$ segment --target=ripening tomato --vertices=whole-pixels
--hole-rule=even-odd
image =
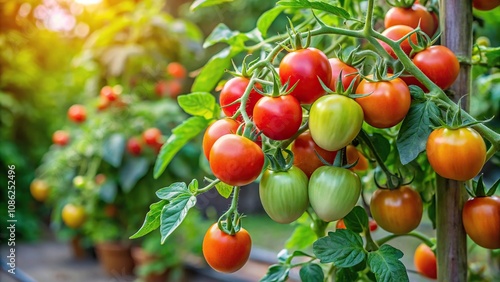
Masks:
[[[221,91],[219,99],[222,110],[227,117],[232,117],[238,110],[240,106],[240,102],[233,103],[242,97],[249,83],[249,79],[244,77],[234,77],[226,82]],[[257,102],[262,96],[255,89],[263,90],[260,84],[256,83],[250,93],[246,105],[246,112],[249,117],[252,117],[253,110]],[[238,118],[239,122],[243,120],[240,114]]]
[[[475,243],[482,247],[490,249],[500,249],[500,198],[496,196],[490,197],[478,197],[470,199],[464,205],[462,213],[463,224],[466,232]]]
[[[209,126],[206,130],[204,134],[202,144],[204,154],[209,161],[210,151],[214,143],[222,136],[228,134],[236,134],[237,131],[241,123],[233,119],[229,118],[225,118],[218,120]]]
[[[446,89],[452,85],[457,78],[460,71],[460,65],[458,60],[453,52],[445,46],[431,46],[416,54],[413,59],[413,63],[433,82],[442,89]]]
[[[378,229],[378,225],[377,225],[376,221],[370,218],[369,221],[369,228],[372,232],[377,230]],[[343,219],[341,219],[337,221],[336,225],[336,229],[346,229],[346,226]]]
[[[378,128],[388,128],[396,125],[404,119],[409,110],[411,103],[411,97],[409,89],[405,82],[398,78],[387,81],[371,82],[365,79],[361,81],[356,90],[356,93],[361,94],[371,94],[368,96],[355,99],[356,102],[360,105],[363,110],[365,121],[372,126]],[[372,77],[370,74],[368,78]]]
[[[96,185],[101,185],[105,183],[107,178],[105,174],[99,173],[101,174],[97,174],[94,179]]]
[[[311,104],[324,94],[325,91],[321,85],[320,80],[327,86],[330,85],[332,72],[330,64],[325,54],[320,50],[313,48],[307,48],[305,49],[301,49],[291,52],[284,56],[279,66],[279,73],[282,85],[288,82],[288,89],[290,89],[296,84],[297,84],[293,91],[289,94],[293,96],[302,104]]]
[[[396,234],[405,234],[417,228],[421,220],[423,212],[423,205],[419,193],[407,186],[404,186],[393,190],[385,189],[378,189],[373,193],[370,204],[370,208],[373,218],[378,224],[382,228],[387,231]]]
[[[354,146],[349,144],[346,148],[346,154],[347,162],[348,164],[352,164],[357,161],[357,163],[354,167],[350,168],[351,170],[356,171],[364,171],[368,169],[368,161],[366,157]]]
[[[242,136],[234,134],[226,134],[218,139],[213,145],[209,157],[210,167],[214,175],[226,184],[234,186],[241,186],[249,184],[255,180],[260,175],[265,161],[262,149],[254,142]]]
[[[47,182],[41,179],[35,179],[31,182],[30,187],[30,192],[34,198],[38,201],[43,202],[48,198],[50,191],[50,190],[49,186]]]
[[[428,138],[426,147],[427,157],[432,168],[441,176],[445,178],[461,181],[465,181],[473,178],[481,171],[486,159],[486,145],[481,135],[471,128],[450,129],[444,128],[438,128],[431,133]]]
[[[387,28],[398,25],[403,25],[408,26],[415,29],[420,25],[421,30],[427,34],[428,36],[432,37],[433,33],[435,30],[435,25],[434,20],[428,10],[423,6],[419,4],[415,4],[408,8],[398,7],[393,7],[386,13],[384,22],[385,28]]]
[[[242,227],[236,234],[232,235],[227,234],[220,230],[217,223],[215,223],[209,228],[204,237],[202,249],[204,257],[208,264],[215,270],[220,272],[229,273],[235,272],[244,266],[248,259],[250,254],[252,242],[249,233]]]
[[[181,63],[176,62],[172,62],[168,64],[166,70],[168,74],[169,75],[173,77],[178,79],[182,79],[186,77],[187,72],[185,68]]]
[[[335,221],[346,216],[355,206],[359,198],[361,190],[361,183],[359,178],[356,173],[340,167],[326,166],[322,166],[314,171],[309,182],[309,200],[313,209],[321,220],[328,222]]]
[[[58,130],[53,133],[52,138],[53,143],[60,146],[64,146],[68,144],[70,139],[70,134],[66,131],[62,130]]]
[[[106,99],[111,102],[117,100],[118,98],[118,93],[114,91],[113,87],[109,86],[105,86],[101,89],[100,94],[100,96]]]
[[[402,25],[396,25],[388,28],[382,32],[382,36],[383,35],[392,40],[396,41],[402,38],[414,30],[414,29],[408,26]],[[412,50],[409,40],[416,44],[417,42],[417,36],[415,33],[410,36],[410,38],[402,42],[400,46],[405,53],[409,56]],[[385,43],[379,40],[379,41],[382,46],[393,58],[397,59],[396,55],[391,47]]]
[[[309,127],[311,135],[315,143],[322,148],[329,151],[336,151],[348,145],[357,135],[361,129],[363,121],[363,110],[359,104],[352,99],[342,95],[333,94],[321,97],[312,105],[309,114]]]
[[[67,114],[69,119],[74,122],[77,123],[81,123],[85,121],[87,113],[86,114],[86,109],[83,105],[75,104],[70,107]]]
[[[80,227],[84,223],[86,218],[86,214],[85,210],[82,206],[78,205],[75,205],[70,203],[65,205],[62,210],[62,219],[65,224],[69,227],[75,229]]]
[[[323,149],[316,144],[313,139],[309,131],[306,131],[298,136],[294,141],[291,146],[291,150],[294,156],[294,160],[293,164],[305,173],[307,175],[308,179],[316,169],[324,165],[316,154],[316,152],[326,161],[331,165],[336,157],[337,151],[328,151]]]
[[[423,243],[421,243],[415,251],[414,256],[414,264],[417,272],[424,276],[428,278],[435,279],[437,278],[437,265],[436,256],[434,252],[432,251],[430,247]]]
[[[268,169],[263,174],[259,186],[259,195],[264,209],[271,219],[279,223],[287,224],[292,222],[299,218],[305,211],[309,205],[308,194],[308,177],[298,168],[293,166],[287,171],[273,171]]]
[[[133,137],[132,137],[128,140],[127,145],[127,151],[131,154],[137,156],[141,154],[142,150],[142,144],[139,138]]]
[[[329,61],[332,71],[331,81],[329,87],[330,89],[335,91],[339,76],[342,71],[342,84],[345,90],[347,89],[354,79],[354,84],[353,89],[356,89],[358,82],[359,84],[359,79],[358,70],[355,68],[346,64],[337,58],[330,58]]]
[[[144,142],[148,145],[152,147],[156,147],[158,144],[162,144],[162,135],[161,131],[157,128],[150,128],[146,130],[145,130],[142,135]]]
[[[494,9],[499,6],[500,6],[500,0],[473,0],[473,2],[472,3],[474,8],[478,10],[487,11]]]
[[[253,111],[253,117],[256,127],[266,136],[274,140],[283,140],[291,138],[298,130],[302,122],[302,109],[299,101],[294,97],[290,95],[284,95],[286,96],[272,97],[262,97],[256,104]]]
[[[100,96],[99,97],[96,105],[96,109],[97,107],[98,111],[102,111],[109,107],[111,103],[107,98]]]

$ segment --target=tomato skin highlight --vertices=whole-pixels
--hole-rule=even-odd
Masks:
[[[477,197],[468,200],[463,207],[462,216],[464,227],[466,232],[475,243],[482,247],[490,249],[500,249],[500,198],[496,196],[490,197]]]
[[[221,137],[214,143],[210,152],[210,167],[214,175],[224,183],[235,186],[241,186],[246,185],[254,181],[261,173],[264,163],[264,154],[261,148],[254,142],[244,137],[233,134],[228,134]]]
[[[414,264],[417,272],[426,277],[433,279],[437,279],[437,263],[436,256],[429,246],[428,247],[425,243],[421,243],[415,251],[414,256]]]
[[[312,138],[310,131],[306,131],[298,136],[294,141],[291,146],[291,150],[294,155],[294,165],[304,172],[307,176],[309,178],[316,169],[324,165],[321,161],[316,154],[316,152],[326,161],[330,164],[332,164],[337,154],[337,151],[328,151],[323,149],[316,144]]]
[[[403,25],[408,26],[414,29],[420,25],[421,30],[426,33],[431,38],[436,28],[433,17],[425,7],[419,4],[414,4],[411,8],[393,7],[389,9],[385,16],[384,22],[385,28],[388,28],[397,25]]]
[[[286,224],[293,222],[303,214],[307,208],[309,203],[308,196],[308,177],[298,168],[293,166],[287,171],[280,172],[267,170],[263,173],[259,186],[259,195],[264,209],[271,219],[279,223]]]
[[[288,82],[288,89],[290,89],[297,83],[295,89],[289,94],[297,98],[301,104],[311,104],[324,94],[325,92],[319,81],[320,78],[326,86],[330,85],[331,77],[332,73],[330,64],[325,54],[320,50],[310,47],[311,48],[301,49],[291,52],[284,56],[279,66],[279,73],[282,85]]]
[[[456,130],[444,128],[438,128],[431,133],[428,138],[426,147],[427,157],[431,166],[437,174],[445,178],[461,181],[465,181],[473,178],[481,171],[486,159],[486,145],[481,135],[471,128],[461,128]]]
[[[298,100],[294,97],[290,95],[274,97],[262,97],[256,104],[253,111],[253,117],[256,127],[265,135],[271,139],[276,140],[283,140],[291,138],[298,130],[302,122],[302,109]]]
[[[248,232],[243,227],[234,235],[229,235],[220,230],[217,223],[214,223],[207,231],[204,237],[202,249],[204,257],[207,262],[214,270],[225,273],[231,273],[236,271],[243,267],[248,260],[250,254],[252,241]]]
[[[317,145],[327,151],[336,151],[348,145],[357,135],[361,129],[363,121],[363,110],[360,105],[353,100],[345,96],[333,94],[321,97],[312,105],[309,114],[309,127],[312,138]]]
[[[367,80],[362,80],[356,89],[356,93],[361,94],[371,94],[368,96],[355,99],[356,102],[360,105],[363,110],[365,122],[374,127],[379,128],[389,128],[398,124],[404,119],[409,110],[411,103],[411,97],[409,89],[405,82],[399,78],[395,78],[395,79],[388,81],[371,82]]]
[[[458,60],[453,52],[445,46],[431,46],[415,55],[412,61],[429,79],[442,89],[447,89],[454,83],[457,78],[460,71],[460,65]]]
[[[359,178],[356,173],[343,168],[328,166],[323,166],[315,170],[311,177],[309,183],[309,200],[312,207],[320,219],[329,222],[338,220],[346,216],[355,206],[359,198],[361,190],[361,183]]]
[[[421,220],[423,212],[423,206],[420,194],[407,186],[404,186],[393,190],[385,189],[377,189],[372,195],[370,204],[370,208],[373,218],[382,229],[395,234],[405,234],[417,228]]]
[[[222,136],[228,134],[236,134],[239,126],[241,126],[239,122],[233,119],[229,118],[225,118],[218,120],[210,125],[206,130],[204,134],[202,143],[203,151],[208,161],[210,155],[210,151],[214,143]]]
[[[402,25],[396,25],[388,28],[382,32],[382,34],[392,40],[396,41],[402,38],[414,30],[414,29],[408,26]],[[412,50],[409,40],[416,44],[417,42],[417,37],[415,33],[406,40],[401,43],[400,46],[405,53],[409,56]],[[384,42],[378,40],[384,49],[395,59],[398,59],[392,48]]]
[[[354,87],[355,90],[359,81],[358,70],[355,68],[346,64],[337,58],[330,58],[329,61],[332,71],[331,81],[329,87],[331,90],[335,91],[339,76],[342,71],[342,84],[345,90],[347,89],[354,79],[355,80]]]
[[[240,106],[240,102],[232,103],[242,97],[249,83],[249,79],[244,77],[234,77],[226,82],[222,89],[219,97],[220,103],[222,110],[227,117],[232,117],[238,110]],[[252,117],[254,107],[258,100],[263,97],[259,93],[252,89],[246,104],[246,112],[249,117]],[[253,87],[262,90],[262,86],[256,82]],[[243,121],[241,115],[236,118],[240,121]]]

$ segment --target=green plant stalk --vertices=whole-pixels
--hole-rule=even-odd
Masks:
[[[312,208],[313,207],[309,207],[306,211],[312,221],[312,227],[313,231],[317,237],[318,239],[324,237],[326,234],[326,228],[328,225],[328,223],[323,221],[317,217],[315,213]]]
[[[220,179],[216,179],[211,182],[211,183],[204,187],[200,189],[198,189],[197,193],[196,191],[196,195],[199,195],[206,192],[210,190],[214,187],[219,183],[221,182]]]
[[[239,218],[237,210],[240,187],[239,186],[235,186],[233,190],[233,197],[230,208],[229,207],[228,211],[221,216],[218,223],[220,229],[224,232],[230,235],[235,235],[236,233],[235,227],[238,223]],[[225,216],[226,218],[226,225],[224,229],[222,225],[221,221]]]
[[[369,252],[376,251],[379,249],[379,245],[373,240],[369,227],[366,227],[366,230],[364,227],[364,232],[366,240],[365,249],[365,250]]]
[[[421,233],[417,231],[411,231],[411,232],[404,234],[395,234],[389,235],[378,240],[376,242],[377,245],[382,245],[393,239],[400,237],[407,236],[416,238],[420,240],[428,246],[432,248],[434,245],[433,241],[429,239],[426,235]]]

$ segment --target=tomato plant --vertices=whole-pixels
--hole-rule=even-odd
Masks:
[[[87,116],[86,108],[82,105],[76,104],[70,107],[67,114],[69,119],[74,122],[77,123],[81,123],[85,121]]]
[[[451,86],[458,76],[460,68],[460,65],[454,53],[445,46],[431,46],[416,54],[413,59],[413,63],[432,81],[442,89],[446,89]]]
[[[209,161],[210,151],[214,143],[222,136],[228,134],[236,134],[240,124],[239,122],[233,119],[229,118],[224,118],[215,122],[209,126],[206,130],[204,134],[202,143],[203,151]]]
[[[358,70],[353,67],[348,65],[339,59],[337,58],[330,58],[329,61],[332,71],[331,81],[329,86],[331,90],[336,89],[337,81],[338,83],[340,73],[342,72],[342,76],[341,78],[344,89],[348,88],[354,79],[354,89],[359,82]]]
[[[415,251],[414,255],[414,259],[413,259],[415,267],[418,273],[428,278],[435,279],[437,278],[437,265],[436,256],[432,249],[424,243],[421,243]]]
[[[236,101],[242,97],[246,89],[249,84],[249,79],[244,77],[234,77],[227,81],[221,91],[219,99],[222,110],[227,117],[231,117],[235,115],[239,108],[240,104],[241,103]],[[252,89],[249,94],[248,99],[246,102],[246,112],[249,117],[251,117],[256,103],[262,96],[254,89]],[[255,88],[261,90],[262,90],[262,86],[256,83]],[[242,119],[241,117],[237,118],[241,121]]]
[[[216,222],[207,231],[203,240],[203,255],[208,264],[214,269],[220,272],[231,273],[240,269],[247,261],[249,257],[251,249],[251,238],[249,234],[245,229],[241,228],[236,234],[232,235],[227,234],[220,230]]]
[[[431,15],[423,5],[417,4],[413,4],[412,6],[407,8],[399,7],[393,7],[388,10],[385,16],[384,24],[386,28],[398,25],[408,26],[412,28],[416,28],[419,26],[427,35],[431,37],[436,29],[434,20]]]
[[[404,25],[395,25],[388,28],[381,33],[381,34],[390,39],[395,41],[399,40],[410,33],[414,31],[414,29],[408,26]],[[408,55],[410,55],[412,48],[410,44],[410,39],[413,43],[417,43],[417,37],[415,33],[407,39],[400,43],[401,49]],[[385,50],[394,58],[398,58],[397,57],[393,50],[387,43],[380,41],[380,43]]]
[[[332,164],[337,154],[337,151],[328,151],[323,149],[316,144],[313,139],[309,131],[306,131],[298,136],[294,141],[291,146],[291,150],[294,156],[294,165],[304,172],[309,178],[314,171],[318,168],[324,165],[316,153],[320,155],[324,160],[330,164]]]
[[[283,140],[291,138],[298,130],[302,122],[302,109],[298,100],[294,97],[290,95],[274,97],[263,97],[256,103],[253,112],[253,117],[256,127],[265,135],[271,139],[276,140]]]

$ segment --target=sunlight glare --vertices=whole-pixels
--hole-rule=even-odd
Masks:
[[[75,0],[75,2],[83,5],[91,5],[98,4],[103,1],[101,0]]]

